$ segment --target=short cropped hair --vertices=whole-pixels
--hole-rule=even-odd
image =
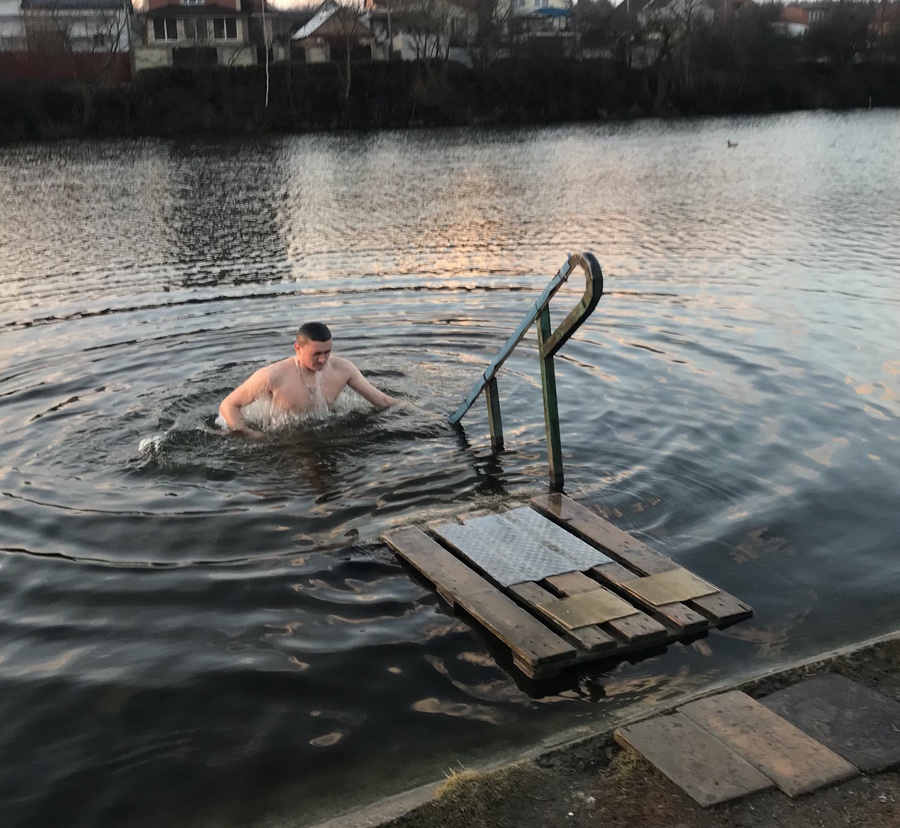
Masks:
[[[325,342],[332,340],[332,335],[330,330],[323,322],[309,322],[302,325],[298,330],[296,339],[298,343],[303,343],[308,341]]]

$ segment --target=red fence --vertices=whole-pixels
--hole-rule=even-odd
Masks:
[[[127,53],[106,54],[100,53],[41,54],[21,51],[19,52],[0,52],[0,80],[93,81],[106,81],[112,83],[125,83],[131,81],[131,67],[130,58]]]

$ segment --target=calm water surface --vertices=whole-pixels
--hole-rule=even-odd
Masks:
[[[900,493],[900,244],[900,113],[885,111],[509,131],[442,131],[221,142],[118,142],[20,146],[0,150],[0,817],[5,825],[125,826],[242,826],[300,824],[525,747],[581,724],[598,724],[619,710],[888,631],[900,616],[897,504]],[[455,432],[445,420],[570,251],[593,250],[605,268],[607,292],[594,316],[557,360],[568,493],[603,508],[612,521],[755,606],[755,619],[636,664],[572,677],[567,685],[535,692],[499,668],[479,637],[404,571],[377,539],[389,527],[523,500],[547,489],[536,341],[528,337],[499,376],[508,449],[492,457],[482,402]],[[336,350],[357,362],[374,383],[416,407],[378,414],[349,394],[335,416],[274,430],[261,443],[224,438],[214,426],[219,400],[260,365],[288,355],[299,322],[325,319],[335,331]],[[554,305],[560,319],[583,286],[577,278]]]

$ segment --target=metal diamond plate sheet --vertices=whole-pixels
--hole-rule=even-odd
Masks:
[[[497,515],[491,515],[471,520],[464,524],[446,524],[437,528],[435,532],[454,546],[464,555],[502,586],[509,586],[527,581],[538,581],[549,576],[573,571],[575,567],[571,561],[540,542],[519,527]]]
[[[572,570],[584,571],[594,566],[612,562],[611,558],[568,532],[529,507],[520,507],[504,513],[502,517],[525,531],[534,538],[572,562]]]

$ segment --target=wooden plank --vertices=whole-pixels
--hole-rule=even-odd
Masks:
[[[639,614],[609,621],[605,626],[617,635],[629,642],[636,645],[648,645],[674,636],[660,622],[644,614]]]
[[[714,621],[718,627],[724,627],[742,620],[752,617],[753,611],[751,607],[743,602],[727,593],[720,591],[715,594],[693,599],[689,602],[690,606],[695,607]]]
[[[612,620],[603,625],[606,630],[632,644],[647,644],[675,636],[665,626],[655,619],[643,613]],[[548,578],[544,580],[565,595],[573,595],[597,589],[598,582],[584,574],[576,572]]]
[[[621,745],[638,751],[671,780],[704,808],[770,788],[774,785],[769,778],[705,730],[681,713],[671,714],[616,730],[613,737]]]
[[[710,621],[707,617],[681,602],[663,604],[655,607],[647,603],[641,598],[634,594],[633,599],[636,605],[641,606],[652,614],[660,618],[663,622],[680,629],[680,635],[689,635],[702,632],[708,629]],[[608,583],[621,589],[625,588],[627,582],[640,577],[620,564],[608,564],[593,568],[589,571],[603,583]]]
[[[678,710],[771,778],[781,790],[792,798],[858,775],[858,770],[850,763],[741,691],[732,691],[687,704]]]
[[[609,621],[637,614],[639,610],[627,601],[604,589],[600,588],[595,590],[561,598],[552,598],[538,605],[540,611],[556,620],[568,629],[575,629],[605,623]]]
[[[809,679],[774,693],[760,700],[762,705],[782,717],[856,766],[865,773],[877,773],[900,764],[900,704],[893,700],[865,686],[837,674],[827,674]]]
[[[655,607],[665,604],[681,602],[717,593],[718,589],[685,569],[676,569],[665,572],[629,580],[624,586],[629,593]]]
[[[581,648],[589,652],[595,652],[614,649],[620,646],[619,642],[598,627],[585,627],[573,630],[568,629],[557,620],[552,617],[548,617],[548,621],[556,628],[563,632],[567,638],[574,640]],[[528,582],[510,587],[510,592],[536,611],[539,605],[554,598],[553,594],[534,583]]]
[[[575,654],[574,647],[562,639],[416,527],[407,527],[387,532],[383,539],[394,551],[430,581],[453,596],[454,601],[511,649],[518,662],[523,664],[529,674],[539,672],[541,666],[572,658]]]
[[[570,596],[605,588],[604,585],[593,579],[581,572],[572,572],[561,575],[549,577],[545,579],[545,583],[549,584],[562,595]]]
[[[683,569],[680,565],[606,521],[592,511],[563,495],[556,493],[534,497],[531,502],[536,509],[575,533],[583,539],[594,543],[609,553],[620,563],[636,571],[641,576],[652,575]],[[708,618],[717,626],[722,627],[752,616],[752,609],[729,594],[719,590],[713,594],[692,599],[686,602],[686,606]]]

